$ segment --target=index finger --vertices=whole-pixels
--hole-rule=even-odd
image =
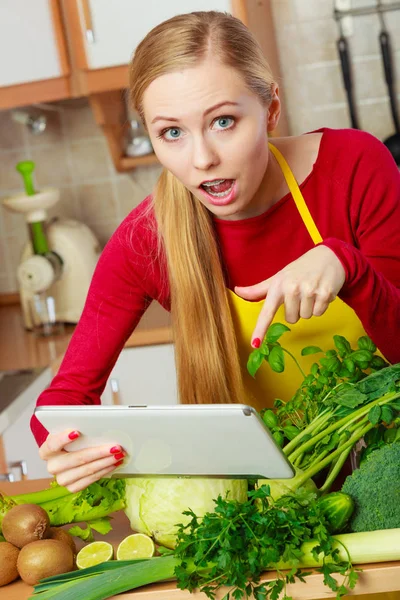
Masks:
[[[45,441],[39,449],[39,455],[43,460],[47,460],[52,454],[63,451],[64,447],[79,437],[80,433],[76,431],[67,430],[60,433],[49,434]]]
[[[268,293],[259,315],[252,337],[251,345],[256,348],[259,347],[264,338],[267,331],[280,305],[283,304],[283,295],[271,289]]]

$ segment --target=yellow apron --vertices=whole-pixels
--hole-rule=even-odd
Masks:
[[[238,342],[239,355],[244,374],[244,383],[248,398],[248,402],[258,410],[262,408],[272,406],[275,398],[290,399],[298,388],[302,380],[301,374],[291,358],[285,354],[285,373],[274,373],[266,363],[262,365],[254,380],[247,372],[246,365],[251,348],[250,344],[251,336],[264,301],[252,302],[244,300],[228,289],[231,312]],[[273,322],[280,322],[285,324],[292,330],[281,338],[282,345],[300,359],[303,370],[308,373],[311,366],[318,356],[301,357],[301,349],[306,346],[315,345],[327,350],[333,347],[333,338],[335,334],[343,335],[354,347],[358,338],[366,334],[360,321],[353,310],[337,297],[329,306],[324,315],[306,320],[302,319],[294,325],[285,322],[283,305],[279,308]],[[290,167],[278,149],[269,143],[270,149],[279,164],[302,220],[314,244],[322,243],[322,238],[315,224]],[[357,596],[357,600],[400,600],[400,592]]]
[[[231,312],[238,343],[240,360],[244,373],[244,381],[248,402],[258,410],[272,406],[275,398],[290,399],[301,384],[302,375],[292,359],[285,353],[285,373],[274,373],[266,362],[258,370],[255,380],[250,376],[245,368],[251,349],[250,340],[264,300],[252,302],[243,299],[228,289]],[[302,347],[313,345],[318,346],[325,351],[334,347],[333,336],[337,334],[346,337],[353,347],[360,336],[366,335],[362,325],[354,310],[337,297],[329,306],[326,312],[321,317],[313,317],[309,320],[301,319],[295,324],[290,324],[285,321],[283,304],[278,310],[273,321],[286,324],[291,330],[280,338],[281,344],[299,359],[304,372],[308,373],[311,366],[317,359],[319,355],[301,356]],[[270,149],[279,164],[302,220],[314,244],[322,243],[322,238],[315,224],[290,167],[280,152],[270,143]]]

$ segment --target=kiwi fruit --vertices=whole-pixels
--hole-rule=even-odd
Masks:
[[[19,575],[17,568],[17,561],[20,550],[15,546],[8,542],[0,542],[0,586],[3,586],[15,580]]]
[[[18,556],[17,567],[20,576],[28,585],[36,585],[41,579],[52,576],[72,571],[74,567],[74,557],[71,548],[66,544],[58,540],[52,539],[44,539],[25,545],[21,550]]]
[[[71,534],[66,530],[61,527],[50,527],[49,534],[49,539],[55,539],[60,541],[69,545],[74,555],[76,555],[77,551],[76,547],[75,542]]]
[[[21,549],[25,545],[48,537],[50,525],[49,521],[49,517],[46,511],[42,508],[34,504],[23,504],[12,507],[5,515],[2,522],[2,532],[6,541]]]

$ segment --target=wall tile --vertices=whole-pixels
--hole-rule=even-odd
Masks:
[[[118,198],[120,214],[123,219],[144,199],[145,195],[142,186],[137,183],[130,175],[121,175],[116,182],[116,189]]]
[[[133,170],[135,171],[130,172],[129,176],[142,190],[144,197],[152,193],[153,189],[162,170],[161,165],[156,165]]]
[[[23,181],[21,175],[16,170],[16,164],[21,161],[27,159],[26,153],[22,148],[21,150],[0,153],[0,191],[14,192],[16,193],[23,192]]]
[[[387,93],[387,88],[384,77],[382,62],[379,57],[369,57],[365,59],[360,58],[353,64],[354,86],[355,96],[360,100],[385,97]]]
[[[382,140],[394,133],[394,126],[391,117],[388,101],[376,100],[377,101],[360,103],[358,109],[360,120],[360,126]]]
[[[103,136],[102,131],[96,123],[91,109],[86,99],[80,99],[67,105],[63,112],[63,123],[65,134],[71,141],[75,141],[87,138],[102,138]]]
[[[323,18],[333,18],[333,3],[322,0],[293,0],[293,7],[297,18],[299,22],[310,21],[314,21]]]
[[[81,220],[81,207],[79,202],[77,193],[74,186],[60,187],[60,201],[57,203],[47,211],[49,219],[56,217]]]
[[[27,228],[27,224],[23,215],[18,213],[12,212],[6,208],[2,204],[0,212],[0,219],[2,219],[4,235],[18,235],[22,229]]]
[[[61,112],[49,111],[36,111],[46,116],[47,122],[45,131],[40,134],[34,134],[27,130],[28,145],[34,148],[52,144],[62,144],[64,140],[64,137],[62,129],[61,116]]]
[[[9,151],[15,149],[24,148],[25,143],[24,128],[20,125],[12,120],[11,115],[11,111],[0,111],[0,150],[4,150]]]
[[[75,182],[80,183],[89,182],[100,179],[107,179],[111,174],[111,170],[110,166],[111,162],[108,152],[105,139],[94,139],[76,142],[72,142],[70,146],[70,154],[71,158],[72,174]]]
[[[62,143],[32,148],[32,158],[35,163],[36,180],[39,189],[50,186],[57,186],[71,183],[71,177],[68,165],[68,158],[66,146]]]
[[[78,201],[81,208],[81,213],[83,221],[88,224],[97,221],[114,220],[118,218],[118,200],[114,192],[112,184],[109,180],[103,183],[87,184],[77,186]]]
[[[99,221],[90,223],[90,227],[102,246],[104,246],[110,238],[119,225],[122,219],[113,219],[115,220],[103,221]]]
[[[13,278],[10,277],[6,275],[1,275],[0,273],[0,294],[8,294],[15,293],[16,289],[15,284]]]
[[[337,59],[336,38],[336,27],[333,19],[328,19],[315,22],[308,22],[285,25],[281,41],[281,47],[283,52],[290,53],[295,49],[296,53],[296,62],[302,65],[334,60]]]
[[[6,241],[8,248],[8,252],[10,261],[9,266],[11,270],[11,276],[15,291],[18,289],[18,285],[16,275],[17,269],[20,262],[22,252],[26,243],[28,239],[28,232],[26,228],[22,228],[17,235],[10,236],[6,236]]]
[[[303,109],[299,112],[298,119],[292,121],[292,133],[295,135],[299,135],[305,132],[310,131],[324,127],[333,128],[345,128],[350,126],[350,122],[346,105],[338,105],[334,107],[314,109],[314,108]]]

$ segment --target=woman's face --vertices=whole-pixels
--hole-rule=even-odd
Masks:
[[[257,96],[249,91],[239,74],[233,69],[223,65],[217,60],[209,58],[198,66],[160,76],[149,85],[143,99],[145,120],[155,152],[161,164],[171,172],[217,217],[225,219],[242,219],[262,213],[266,209],[265,200],[259,189],[267,170],[268,160],[268,145],[267,130],[274,126],[279,114],[279,102],[277,95],[269,108],[263,106]],[[270,109],[273,105],[273,116]]]

